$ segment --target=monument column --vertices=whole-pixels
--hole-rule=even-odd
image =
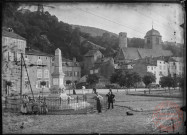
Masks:
[[[52,91],[50,92],[54,93],[52,92],[56,93],[59,93],[60,88],[61,89],[65,89],[64,82],[63,84],[64,80],[64,74],[62,68],[62,62],[61,51],[58,47],[55,51],[55,57],[54,66],[54,70],[52,74],[51,73],[52,77]]]

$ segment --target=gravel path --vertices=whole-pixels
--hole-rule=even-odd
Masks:
[[[96,114],[78,115],[42,115],[28,116],[18,115],[18,116],[7,114],[3,114],[3,133],[26,134],[37,134],[41,133],[48,134],[56,134],[79,133],[79,134],[84,133],[132,133],[136,134],[141,133],[141,134],[150,133],[159,133],[159,131],[154,129],[151,121],[152,115],[152,111],[147,111],[154,109],[156,105],[163,101],[168,99],[157,97],[128,96],[124,93],[115,93],[116,99],[115,105],[128,106],[132,108],[142,108],[143,110],[142,112],[138,112],[132,111],[127,108],[118,106],[114,106],[114,108],[101,113],[102,114],[94,113]],[[175,99],[169,99],[179,104],[182,104],[181,100]],[[134,115],[128,117],[126,114],[127,111],[131,111]],[[24,128],[20,130],[20,125],[24,120]]]

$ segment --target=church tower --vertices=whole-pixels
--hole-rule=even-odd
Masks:
[[[119,48],[123,48],[123,47],[127,48],[127,33],[125,32],[120,32],[119,35]]]
[[[155,50],[162,49],[162,44],[161,46],[162,38],[162,37],[158,31],[152,28],[152,29],[147,32],[144,38],[145,38],[145,44],[144,48],[147,49],[154,49]]]

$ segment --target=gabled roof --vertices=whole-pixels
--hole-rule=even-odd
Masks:
[[[132,48],[122,48],[123,56],[124,54],[125,59],[132,60],[139,59],[147,57],[153,57],[166,56],[170,56],[172,55],[171,51],[167,50],[161,50],[163,49],[157,50],[150,49],[138,48],[134,48],[130,47]]]
[[[137,50],[137,48],[122,48],[123,56],[124,54],[125,59],[132,60],[138,59],[141,58]]]
[[[172,55],[171,51],[167,50],[161,50],[163,49],[158,50],[148,49],[140,49],[139,47],[138,51],[140,54],[141,58],[143,58],[147,56],[147,57],[151,57],[152,55],[152,57],[167,56],[171,56]]]
[[[55,55],[52,55],[42,52],[38,50],[32,49],[26,49],[25,51],[25,55],[31,55],[42,56],[46,56],[53,57]]]
[[[181,57],[170,57],[176,62],[183,62],[183,58]]]
[[[114,58],[109,57],[106,57],[98,59],[95,63],[104,63],[108,62],[112,59]]]
[[[26,42],[26,39],[17,34],[13,32],[9,32],[7,28],[3,27],[2,34],[2,36],[7,37],[15,38],[16,39],[25,40]]]

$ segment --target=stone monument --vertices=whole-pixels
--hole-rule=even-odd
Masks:
[[[62,68],[62,60],[61,51],[58,47],[55,51],[54,69],[53,73],[51,74],[52,76],[52,87],[50,88],[50,92],[51,92],[48,97],[60,97],[64,99],[67,99],[69,97],[66,93],[65,91],[64,80],[64,74]]]

